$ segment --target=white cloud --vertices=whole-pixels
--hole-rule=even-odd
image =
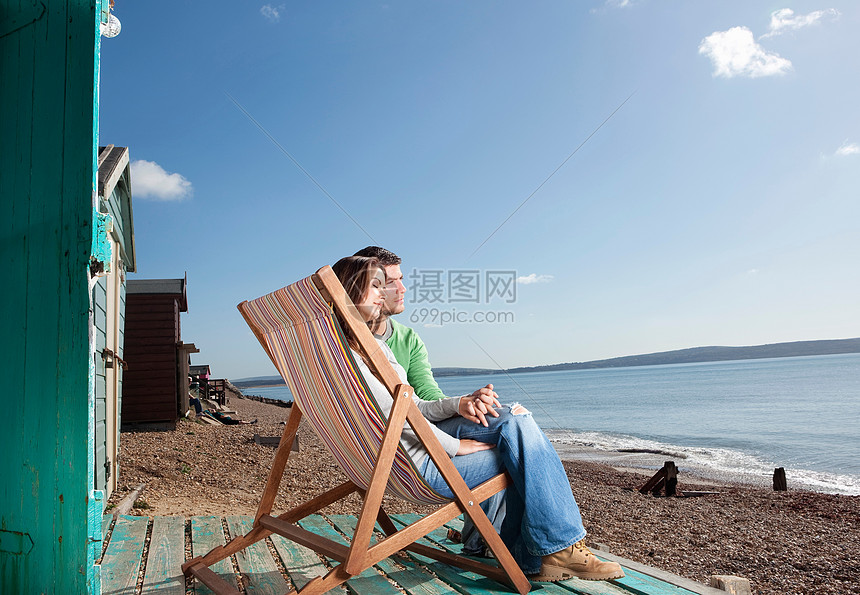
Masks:
[[[526,285],[538,283],[547,283],[553,280],[555,278],[551,275],[540,275],[533,273],[526,276],[521,276],[516,279],[518,284]]]
[[[134,198],[149,198],[162,201],[175,201],[182,200],[191,196],[193,192],[192,184],[183,176],[177,173],[169,173],[155,162],[143,160],[136,160],[131,163],[132,191]]]
[[[602,14],[609,10],[618,9],[625,9],[638,3],[640,0],[604,0],[602,7],[591,8],[589,12],[592,14]]]
[[[285,8],[284,4],[277,6],[267,4],[262,6],[260,10],[261,15],[269,21],[273,23],[279,23],[281,18],[281,13]]]
[[[703,39],[699,46],[699,53],[705,55],[710,58],[714,66],[714,76],[729,78],[740,76],[752,78],[785,74],[793,68],[791,62],[775,53],[768,52],[756,42],[751,31],[747,27],[739,26],[720,32],[715,32]]]
[[[826,16],[832,16],[834,19],[840,16],[839,10],[834,9],[818,10],[805,15],[795,15],[793,10],[788,8],[777,10],[771,14],[771,19],[768,33],[761,37],[764,38],[780,35],[786,32],[797,30],[817,23]]]
[[[835,155],[839,157],[843,157],[860,154],[860,144],[856,143],[850,143],[849,144],[847,140],[836,150]]]

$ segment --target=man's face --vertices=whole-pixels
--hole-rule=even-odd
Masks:
[[[406,290],[403,280],[403,275],[399,265],[389,265],[384,267],[386,278],[386,283],[383,291],[384,301],[382,312],[382,316],[389,316],[398,314],[403,312],[405,308],[404,301]]]

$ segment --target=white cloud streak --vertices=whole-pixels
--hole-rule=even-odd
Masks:
[[[860,154],[860,144],[856,143],[850,143],[846,140],[835,152],[835,156],[840,157],[845,157]]]
[[[135,160],[131,164],[132,191],[134,198],[147,198],[162,201],[179,201],[190,197],[193,193],[192,183],[183,176],[177,173],[169,173],[155,162],[143,160]]]
[[[261,15],[271,23],[276,23],[280,22],[281,17],[281,13],[285,8],[284,4],[277,6],[267,4],[262,6],[260,10]]]
[[[825,17],[830,16],[835,19],[840,16],[839,10],[834,9],[818,10],[805,15],[796,15],[792,9],[786,8],[774,11],[771,15],[771,20],[769,26],[769,32],[762,36],[762,38],[772,37],[813,25],[819,22]]]
[[[714,67],[713,76],[729,78],[738,77],[757,78],[767,76],[782,75],[792,70],[791,62],[775,53],[766,51],[761,45],[757,43],[751,31],[747,27],[739,26],[720,32],[715,32],[703,39],[699,46],[699,53],[709,57]]]
[[[523,285],[527,285],[539,283],[546,283],[550,282],[555,278],[551,275],[540,275],[533,273],[526,276],[521,276],[517,278],[517,283]]]

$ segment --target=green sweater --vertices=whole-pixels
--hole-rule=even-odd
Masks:
[[[391,325],[392,334],[385,342],[392,351],[396,359],[406,371],[408,383],[413,387],[417,396],[422,400],[431,401],[446,398],[433,377],[432,370],[425,345],[414,329],[405,326],[389,318],[387,323]]]

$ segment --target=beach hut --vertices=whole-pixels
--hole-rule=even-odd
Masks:
[[[128,365],[123,358],[126,290],[126,272],[135,272],[135,262],[129,155],[128,148],[110,145],[99,149],[98,162],[98,213],[105,222],[105,239],[110,248],[110,254],[100,271],[94,271],[95,279],[91,298],[94,328],[95,358],[95,409],[94,413],[95,449],[95,488],[104,492],[105,498],[109,497],[117,485],[120,417],[123,374]]]
[[[199,365],[191,365],[189,369],[189,374],[194,382],[208,381],[210,377],[211,372],[209,364],[201,364]]]
[[[94,563],[101,556],[104,495],[95,480],[95,332],[91,301],[99,273],[110,267],[109,215],[100,211],[97,174],[98,124],[99,22],[108,20],[107,0],[43,0],[39,2],[4,3],[0,25],[0,207],[0,257],[4,285],[0,297],[0,360],[8,394],[0,425],[0,590],[4,593],[99,593],[100,587],[99,567]]]
[[[184,344],[181,339],[180,314],[188,310],[186,290],[187,278],[177,279],[161,279],[129,280],[127,287],[125,353],[128,369],[124,374],[122,409],[122,421],[124,425],[141,423],[174,426],[179,417],[188,409],[188,389],[189,355],[198,351],[193,344]]]

